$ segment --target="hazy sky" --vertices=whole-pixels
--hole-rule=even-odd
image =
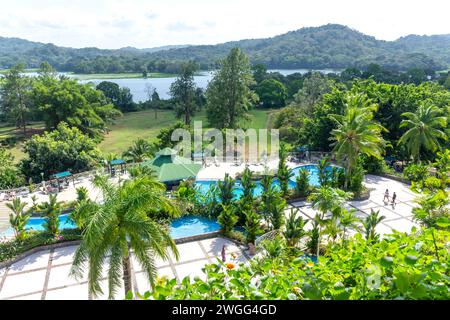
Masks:
[[[94,46],[102,48],[117,48],[127,46],[142,48],[173,44],[214,44],[239,39],[270,37],[307,26],[317,26],[329,23],[340,23],[380,39],[393,40],[408,34],[439,34],[450,33],[450,0],[269,0],[92,0],[0,0],[0,36],[18,37],[41,42],[51,42],[62,46],[81,47]]]

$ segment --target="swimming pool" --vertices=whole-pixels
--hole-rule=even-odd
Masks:
[[[305,165],[294,168],[291,171],[293,174],[289,181],[289,189],[295,188],[296,184],[296,179],[301,169],[305,169],[309,171],[309,181],[312,186],[320,186],[319,179],[318,171],[318,167],[314,165]],[[201,180],[197,180],[195,183],[196,188],[201,194],[206,195],[210,188],[218,184],[216,180],[211,181]],[[235,182],[235,188],[233,191],[234,199],[238,199],[242,197],[243,193],[242,183],[239,180]],[[257,197],[261,196],[263,192],[263,188],[260,181],[255,181],[256,186],[254,190],[254,196]],[[274,179],[272,186],[277,190],[281,188],[278,180]],[[331,171],[333,167],[331,166],[327,168],[327,171]]]
[[[171,237],[175,240],[219,231],[221,226],[216,222],[207,218],[187,216],[173,221],[171,228]],[[43,231],[45,219],[43,218],[30,218],[26,226],[27,230]],[[70,219],[68,215],[61,215],[59,218],[59,227],[61,230],[66,229],[75,229],[76,225]],[[14,236],[14,230],[10,228],[0,234],[0,235],[10,237]]]

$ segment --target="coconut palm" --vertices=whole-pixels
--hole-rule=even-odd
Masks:
[[[346,110],[344,115],[332,115],[331,117],[337,124],[337,128],[331,131],[331,136],[330,140],[333,141],[332,145],[339,161],[344,164],[347,173],[345,184],[346,190],[353,170],[357,164],[357,161],[360,155],[372,156],[378,159],[382,158],[383,149],[386,143],[382,137],[381,132],[387,130],[373,120],[373,112],[377,110],[378,106],[370,102],[365,95],[351,95],[347,96]]]
[[[154,156],[156,151],[154,145],[151,144],[147,141],[143,139],[139,139],[135,141],[134,141],[133,145],[129,147],[129,149],[128,150],[124,152],[123,156],[126,158],[130,159],[134,162],[136,163],[140,163],[147,159],[152,157]]]
[[[167,261],[170,250],[178,260],[177,248],[169,233],[169,229],[149,215],[149,211],[159,210],[173,217],[178,215],[177,209],[173,205],[165,196],[165,186],[150,176],[144,175],[126,181],[121,185],[114,185],[105,177],[97,176],[94,180],[94,185],[102,191],[104,203],[86,202],[78,209],[85,212],[86,223],[82,241],[75,254],[70,274],[77,279],[81,278],[87,264],[89,294],[95,297],[102,293],[100,282],[105,261],[110,256],[107,271],[109,294],[109,298],[113,299],[123,279],[126,294],[132,291],[130,253],[133,249],[135,258],[142,267],[146,276],[153,286],[157,273],[155,259],[159,257]]]
[[[306,232],[304,228],[307,222],[307,221],[302,218],[299,214],[299,210],[292,209],[286,221],[286,228],[284,232],[284,236],[289,247],[295,247],[298,243],[306,234]]]
[[[12,212],[9,216],[9,221],[11,226],[14,230],[15,236],[20,242],[25,238],[26,234],[26,225],[30,217],[30,215],[25,212],[26,202],[21,202],[20,198],[16,198],[10,203],[5,204]]]
[[[323,186],[319,188],[308,197],[308,201],[312,202],[312,207],[320,212],[315,218],[319,223],[318,229],[319,231],[319,238],[317,244],[317,256],[319,256],[320,250],[320,239],[321,227],[326,224],[326,215],[331,215],[332,218],[334,218],[342,212],[342,208],[345,202],[352,197],[352,193],[346,192],[339,189],[332,188],[328,186]]]
[[[420,161],[420,154],[421,150],[438,151],[441,147],[441,141],[446,141],[448,137],[444,130],[447,125],[448,119],[444,116],[440,116],[442,112],[439,108],[433,105],[421,105],[416,111],[415,113],[409,112],[403,113],[402,116],[407,119],[401,121],[400,128],[406,127],[408,129],[403,135],[398,142],[399,145],[405,145],[410,155],[416,162]]]
[[[59,233],[59,217],[62,211],[61,207],[62,203],[57,201],[57,195],[49,195],[49,201],[43,203],[39,205],[39,209],[41,212],[41,214],[45,219],[44,227],[47,232],[56,237]]]

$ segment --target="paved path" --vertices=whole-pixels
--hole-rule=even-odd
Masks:
[[[367,175],[365,179],[365,186],[372,190],[370,196],[369,200],[363,201],[350,201],[346,203],[346,208],[356,210],[356,215],[361,218],[365,218],[372,210],[376,211],[380,211],[380,216],[385,216],[385,220],[377,227],[377,232],[382,235],[392,233],[392,229],[402,232],[410,232],[413,227],[420,227],[417,223],[413,221],[413,216],[412,209],[418,205],[413,201],[420,195],[412,192],[407,185],[390,179],[371,175]],[[297,208],[306,219],[313,219],[316,213],[309,203],[301,202],[297,202],[292,204],[291,208]],[[397,202],[395,206],[384,204],[383,200],[386,189],[388,189],[391,196],[395,191],[397,195]]]
[[[67,247],[39,252],[16,263],[7,269],[0,270],[0,300],[88,300],[88,290],[86,277],[79,282],[69,277],[69,272],[77,246]],[[157,260],[158,273],[160,277],[176,278],[178,282],[187,276],[204,278],[205,274],[201,271],[205,264],[215,263],[217,258],[221,258],[222,245],[227,244],[227,259],[237,264],[246,262],[248,257],[243,248],[223,238],[216,238],[183,244],[177,246],[180,254],[180,259],[176,262],[172,255],[168,261]],[[150,289],[150,285],[145,276],[140,265],[133,256],[132,261],[132,275],[133,287],[136,292],[144,293]],[[105,277],[101,282],[105,294],[97,298],[101,300],[107,299],[107,282]],[[122,287],[115,298],[123,299],[125,295]],[[236,254],[236,259],[231,257],[232,252]]]

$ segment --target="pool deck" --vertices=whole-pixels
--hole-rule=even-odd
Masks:
[[[88,299],[87,290],[87,283],[84,278],[80,283],[72,279],[68,275],[76,246],[65,248],[60,248],[37,253],[15,263],[7,269],[0,269],[0,299],[65,300],[71,300]],[[390,179],[372,175],[366,175],[365,180],[366,187],[372,190],[369,199],[364,201],[348,201],[344,207],[351,209],[355,209],[357,216],[364,218],[373,210],[378,211],[387,218],[377,228],[377,232],[382,235],[390,233],[394,230],[409,233],[413,227],[418,227],[417,223],[412,220],[412,209],[417,206],[413,200],[419,195],[412,192],[407,185]],[[238,246],[229,240],[219,237],[211,239],[195,241],[177,245],[180,255],[180,260],[176,262],[173,257],[166,261],[157,261],[158,272],[159,276],[166,276],[170,278],[176,278],[178,282],[188,275],[203,277],[202,269],[205,264],[214,263],[225,243],[229,246],[228,255],[234,252],[237,256],[235,263],[246,262],[249,258],[244,248]],[[198,180],[207,179],[211,180],[223,178],[224,171],[233,175],[243,169],[233,165],[217,167],[213,166],[201,170]],[[149,289],[149,284],[134,257],[132,263],[133,289],[142,293]],[[285,213],[289,215],[290,209],[297,209],[307,219],[313,218],[316,213],[309,203],[301,201],[291,204]],[[397,203],[395,207],[382,203],[385,189],[389,189],[390,194],[397,193]],[[90,196],[97,199],[98,193],[89,183],[85,182],[90,190]],[[121,300],[125,294],[121,290],[116,298]],[[102,286],[106,287],[106,278],[102,280]],[[289,163],[292,168],[300,165]],[[68,193],[63,196],[68,198],[72,195]],[[270,168],[276,168],[276,164],[272,164]],[[106,299],[105,295],[97,299]],[[312,226],[308,222],[307,229]],[[252,167],[252,171],[259,171]],[[263,166],[258,167],[263,171]]]
[[[74,254],[77,248],[75,245],[70,247],[60,248],[38,252],[15,263],[6,269],[0,269],[0,300],[88,300],[88,288],[86,276],[79,282],[68,276]],[[221,252],[223,245],[227,245],[227,261],[237,264],[248,262],[249,256],[243,247],[237,245],[229,240],[220,237],[176,245],[181,256],[177,262],[172,254],[168,261],[158,260],[156,262],[159,277],[175,278],[179,282],[188,276],[193,277],[198,276],[202,279],[206,278],[201,269],[207,264],[216,263],[217,258],[221,259]],[[132,256],[132,273],[133,291],[143,293],[150,289],[150,285],[137,260]],[[98,297],[94,300],[107,300],[107,280],[105,275],[101,282],[105,294]],[[125,295],[122,287],[117,294],[116,299],[123,299]],[[231,254],[236,255],[234,259]]]

